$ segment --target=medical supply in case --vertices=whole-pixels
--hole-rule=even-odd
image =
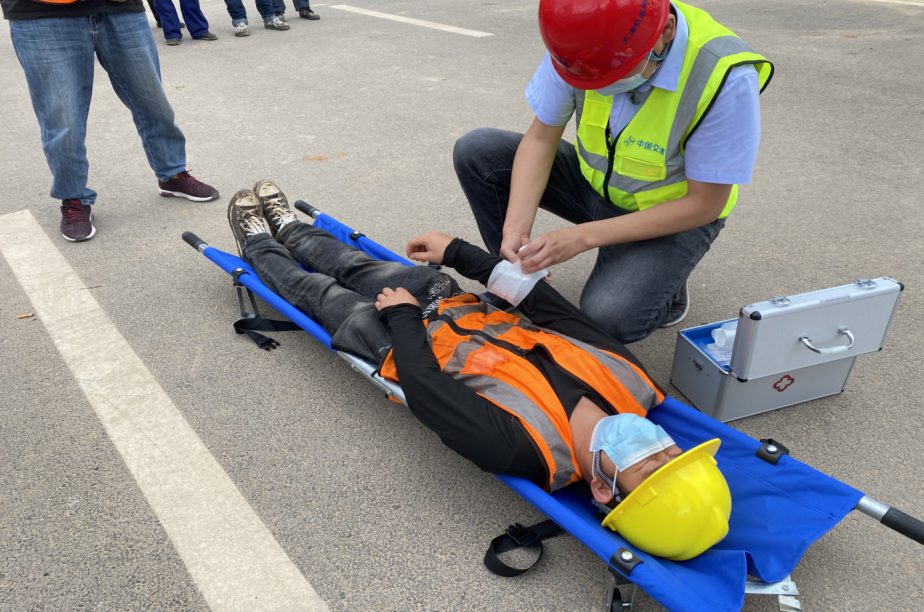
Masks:
[[[748,305],[741,309],[735,330],[729,326],[735,320],[719,322],[678,331],[671,381],[699,410],[724,422],[842,392],[857,356],[881,350],[904,285],[888,277],[874,279],[862,279],[851,284],[788,297],[775,297],[767,301]],[[733,346],[719,346],[712,332],[724,330],[726,336],[734,334]]]

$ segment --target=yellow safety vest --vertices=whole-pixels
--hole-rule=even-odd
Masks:
[[[757,70],[762,93],[773,76],[773,65],[728,29],[715,21],[705,11],[675,1],[674,5],[683,13],[690,31],[676,93],[654,87],[638,112],[621,133],[610,138],[609,123],[613,96],[601,96],[593,90],[576,90],[577,137],[575,143],[583,175],[597,192],[613,204],[628,211],[642,210],[660,203],[683,197],[687,192],[684,158],[685,142],[709,110],[733,68],[743,65],[754,65]],[[737,200],[738,188],[736,184],[720,217],[724,218],[730,213]]]

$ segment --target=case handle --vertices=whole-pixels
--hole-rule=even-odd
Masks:
[[[801,336],[799,339],[804,346],[816,353],[822,355],[827,355],[845,352],[851,349],[855,342],[854,334],[847,328],[841,328],[838,330],[841,335],[845,335],[849,340],[849,344],[845,346],[841,346],[829,348],[821,348],[815,347],[812,343],[812,338],[805,336]]]

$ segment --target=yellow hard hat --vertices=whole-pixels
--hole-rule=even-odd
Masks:
[[[723,539],[728,532],[728,521],[731,510],[731,495],[726,481],[717,466],[714,456],[721,443],[719,439],[714,439],[687,451],[663,466],[643,482],[603,519],[602,525],[617,532],[634,546],[650,554],[677,561],[687,560],[700,554]]]

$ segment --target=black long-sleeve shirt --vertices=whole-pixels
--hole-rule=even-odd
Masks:
[[[462,383],[443,373],[429,344],[420,307],[402,304],[385,308],[378,314],[391,333],[395,366],[410,409],[423,424],[440,436],[444,444],[488,472],[522,477],[546,487],[549,479],[545,467],[531,440],[515,418]],[[620,343],[610,336],[547,283],[539,281],[517,308],[533,323],[624,357],[644,371],[642,364]],[[615,411],[590,386],[554,364],[545,352],[539,347],[527,354],[526,359],[543,373],[561,401],[569,417],[578,401],[585,396],[611,415]],[[465,277],[486,284],[493,269],[502,260],[457,238],[445,250],[443,264],[452,267]]]

